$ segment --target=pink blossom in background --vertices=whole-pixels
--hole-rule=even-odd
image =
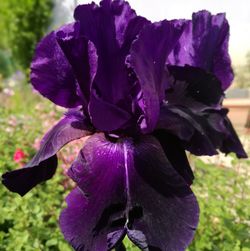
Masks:
[[[13,159],[16,163],[23,164],[23,160],[25,159],[26,155],[21,149],[16,149],[16,150],[13,156]]]

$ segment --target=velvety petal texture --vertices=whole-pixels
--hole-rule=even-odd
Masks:
[[[223,90],[227,89],[232,82],[234,76],[228,51],[229,29],[229,25],[224,14],[213,15],[209,12],[204,10],[193,14],[191,21],[177,21],[180,23],[184,22],[185,28],[183,34],[168,60],[171,65],[177,65],[181,66],[188,65],[202,68],[203,69],[214,74],[221,82],[222,88]]]
[[[184,250],[191,241],[198,222],[198,215],[199,211],[196,199],[185,180],[178,173],[168,160],[159,142],[152,136],[145,136],[136,140],[129,138],[115,142],[108,141],[102,133],[89,138],[87,142],[69,171],[69,176],[76,181],[78,188],[70,194],[67,200],[68,206],[61,215],[60,220],[62,230],[66,238],[76,250],[108,250],[119,245],[126,234],[135,245],[144,250],[180,250]]]
[[[54,174],[56,170],[57,164],[57,158],[56,153],[66,144],[73,140],[75,140],[85,136],[91,134],[93,131],[87,119],[83,116],[82,112],[78,111],[71,111],[65,115],[65,117],[58,122],[44,137],[41,142],[41,145],[39,150],[30,162],[20,169],[5,173],[2,177],[2,182],[7,188],[13,192],[16,192],[23,196],[31,189],[38,184],[46,180],[51,178]]]

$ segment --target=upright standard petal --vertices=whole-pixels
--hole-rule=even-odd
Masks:
[[[121,52],[120,47],[123,41],[124,34],[129,21],[136,16],[135,13],[125,1],[101,1],[100,6],[93,3],[86,5],[80,5],[75,9],[74,16],[76,20],[80,22],[80,29],[81,35],[92,41],[96,48],[98,57],[98,69],[92,86],[99,94],[104,101],[115,104],[126,97],[131,87],[130,87],[127,76],[127,72],[125,64],[125,56]]]
[[[74,15],[75,19],[80,22],[80,33],[94,44],[98,57],[98,66],[96,74],[91,87],[91,96],[89,106],[89,114],[95,127],[99,130],[107,132],[119,129],[120,126],[128,123],[131,117],[131,105],[121,107],[121,103],[131,103],[130,99],[131,93],[130,93],[134,83],[130,81],[127,67],[125,63],[125,59],[129,50],[130,44],[146,21],[142,18],[136,18],[136,14],[130,7],[128,3],[124,1],[101,1],[100,6],[93,3],[88,5],[81,5],[76,8]],[[101,103],[102,112],[110,115],[106,117],[100,115],[99,108]],[[134,27],[130,26],[133,21]],[[107,119],[112,122],[107,123]]]
[[[174,47],[182,33],[182,26],[178,26],[168,21],[162,21],[162,22],[146,25],[137,38],[132,44],[128,61],[135,72],[139,81],[142,91],[142,99],[143,101],[141,107],[145,115],[145,119],[141,126],[144,133],[152,132],[157,122],[160,108],[160,103],[164,97],[164,92],[166,77],[164,69],[166,60],[168,55]]]
[[[117,142],[110,142],[102,133],[89,138],[78,158],[69,171],[69,175],[76,182],[79,187],[69,195],[67,200],[68,206],[62,213],[60,219],[61,227],[65,237],[77,251],[91,250],[89,251],[109,250],[121,247],[121,242],[126,234],[133,243],[143,250],[184,250],[191,241],[198,222],[199,211],[197,202],[189,186],[170,164],[159,142],[152,136],[145,136],[139,139],[128,138],[115,140]]]
[[[38,184],[46,180],[51,178],[55,172],[57,165],[57,158],[56,153],[66,144],[71,141],[85,136],[91,134],[92,129],[87,119],[83,116],[81,112],[70,112],[51,129],[44,137],[41,142],[40,149],[30,162],[23,168],[8,172],[2,175],[2,182],[7,188],[13,192],[17,192],[22,196],[24,195],[31,189]]]
[[[231,65],[231,60],[228,51],[229,30],[229,26],[224,14],[211,15],[210,12],[204,10],[193,14],[192,21],[186,22],[185,20],[185,29],[180,39],[172,53],[168,59],[169,64],[183,66],[186,64],[193,66],[199,67],[207,71],[215,74],[217,78],[221,81],[223,90],[227,89],[230,85],[234,77]]]
[[[31,72],[30,76],[31,82],[34,88],[38,91],[44,96],[56,104],[68,108],[73,108],[78,106],[82,104],[81,98],[77,92],[77,88],[78,84],[74,73],[71,66],[65,56],[61,48],[58,43],[56,36],[56,32],[53,31],[43,39],[41,41],[36,48],[35,55],[31,64]],[[72,24],[62,26],[61,30],[67,31],[72,28]]]
[[[122,54],[126,56],[129,55],[130,48],[133,42],[137,37],[145,25],[147,25],[151,23],[150,21],[145,18],[140,16],[137,16],[132,19],[131,20],[128,24],[125,31],[124,36],[123,42],[121,47],[122,53]]]
[[[92,42],[87,39],[80,34],[80,22],[74,22],[76,23],[69,24],[66,30],[64,27],[56,31],[56,38],[59,44],[67,59],[71,66],[78,83],[78,94],[82,99],[82,104],[86,111],[90,96],[90,87],[94,79],[97,69],[97,62],[98,58],[96,53],[96,49]]]

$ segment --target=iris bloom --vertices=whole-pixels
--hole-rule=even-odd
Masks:
[[[215,155],[218,149],[224,153],[235,152],[238,157],[247,157],[227,115],[228,110],[222,107],[224,92],[234,79],[228,49],[229,26],[224,14],[211,15],[208,11],[201,11],[193,14],[192,20],[180,20],[164,21],[153,23],[143,17],[137,16],[128,3],[121,0],[102,0],[99,6],[94,3],[76,7],[74,14],[75,22],[64,26],[48,35],[38,44],[31,66],[31,82],[36,90],[56,104],[69,109],[65,115],[43,138],[40,149],[31,161],[24,168],[3,174],[3,183],[10,190],[23,196],[33,187],[53,176],[57,166],[57,153],[64,145],[73,140],[88,136],[84,145],[67,173],[76,183],[76,188],[67,196],[67,207],[60,216],[60,226],[67,241],[78,251],[100,251],[113,249],[124,250],[122,242],[125,235],[142,250],[177,251],[185,250],[192,240],[198,223],[199,209],[196,199],[190,187],[194,177],[185,153],[185,149],[195,155]]]

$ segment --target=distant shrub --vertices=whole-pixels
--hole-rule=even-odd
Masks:
[[[5,51],[1,50],[0,51],[0,74],[1,74],[3,78],[7,78],[11,74],[12,70],[12,65],[10,59],[10,58]]]
[[[0,1],[0,37],[4,39],[0,44],[0,48],[5,49],[11,52],[13,58],[13,62],[20,67],[25,70],[29,67],[32,57],[33,57],[34,49],[37,43],[45,34],[50,23],[51,19],[53,4],[53,0],[10,0],[6,1]]]

